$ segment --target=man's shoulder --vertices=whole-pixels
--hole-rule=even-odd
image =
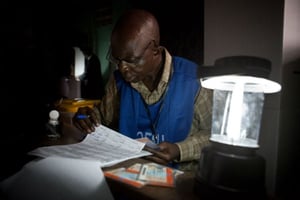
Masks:
[[[185,65],[190,65],[197,66],[199,65],[195,62],[187,58],[182,57],[178,56],[172,56],[173,62],[176,66],[176,64]]]
[[[186,58],[181,57],[177,56],[173,56],[172,58],[173,58],[172,60],[174,71],[177,72],[185,74],[197,74],[198,66],[198,64]]]

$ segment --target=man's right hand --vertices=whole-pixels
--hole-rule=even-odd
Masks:
[[[99,126],[101,122],[100,119],[100,117],[95,110],[87,106],[85,107],[79,107],[72,120],[74,125],[81,131],[85,133],[90,133],[94,131],[95,131],[95,127]]]

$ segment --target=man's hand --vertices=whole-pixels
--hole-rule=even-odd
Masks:
[[[179,147],[175,144],[170,143],[166,142],[163,142],[158,145],[159,146],[159,150],[155,150],[151,148],[147,147],[143,148],[146,150],[154,154],[150,156],[145,157],[148,159],[160,164],[167,165],[171,162],[175,160],[180,158],[180,152]]]
[[[94,131],[95,131],[95,127],[99,126],[101,122],[100,121],[100,117],[99,113],[97,113],[96,109],[93,109],[87,106],[85,107],[79,107],[72,120],[74,125],[81,131],[85,133],[90,133]]]

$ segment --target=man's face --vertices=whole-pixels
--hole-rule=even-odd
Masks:
[[[133,40],[129,42],[120,42],[116,43],[112,42],[110,51],[107,56],[108,60],[117,67],[120,71],[124,79],[128,82],[137,83],[135,82],[143,81],[145,77],[151,75],[154,69],[153,62],[153,49],[155,45],[154,40],[150,40],[144,41],[144,39],[140,39],[136,40]]]

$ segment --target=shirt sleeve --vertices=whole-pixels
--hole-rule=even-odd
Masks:
[[[202,148],[209,144],[209,140],[211,127],[212,117],[212,90],[207,89],[202,87],[200,91],[195,100],[194,109],[194,115],[192,123],[191,129],[188,136],[184,141],[176,143],[180,150],[180,158],[178,162],[190,161],[192,160],[199,159],[201,152]]]
[[[101,124],[102,124],[111,128],[117,130],[118,126],[119,108],[119,96],[117,90],[116,82],[113,73],[112,73],[106,85],[105,90],[105,94],[102,99],[100,103],[95,109],[97,109],[99,116],[100,114]]]

